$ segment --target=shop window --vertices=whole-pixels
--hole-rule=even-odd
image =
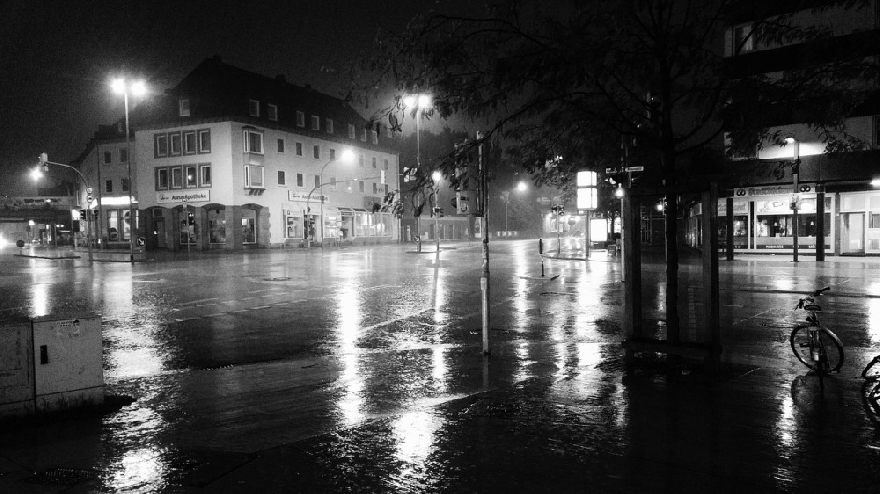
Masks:
[[[292,214],[292,211],[288,210],[285,215],[285,237],[292,239],[303,239],[303,221],[301,216]]]
[[[194,131],[183,131],[183,138],[184,154],[190,155],[197,153],[196,132]]]
[[[211,136],[210,129],[203,129],[198,131],[198,139],[199,153],[209,153],[211,150]]]
[[[211,168],[211,164],[203,164],[199,166],[200,180],[200,186],[205,187],[209,187],[212,185]]]
[[[264,167],[259,165],[245,165],[244,169],[245,173],[245,188],[264,188]]]
[[[257,240],[256,237],[256,211],[252,210],[242,210],[241,228],[242,244],[255,244]]]
[[[154,134],[154,157],[159,158],[168,156],[168,139],[167,134]]]
[[[207,213],[208,226],[209,242],[213,244],[226,244],[226,217],[224,209],[209,209]]]
[[[248,153],[263,154],[263,133],[254,130],[246,129],[244,131],[244,151]]]

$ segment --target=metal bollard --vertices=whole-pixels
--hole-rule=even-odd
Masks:
[[[543,257],[543,239],[539,239],[538,250],[539,248],[539,253],[541,260],[541,277],[545,276]]]

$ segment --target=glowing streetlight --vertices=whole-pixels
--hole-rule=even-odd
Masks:
[[[420,93],[418,94],[411,94],[404,96],[402,100],[406,108],[413,107],[416,109],[416,124],[417,128],[416,132],[417,142],[417,160],[416,169],[421,169],[420,156],[420,122],[423,109],[431,108],[433,104],[433,100],[431,94]],[[416,219],[416,226],[417,234],[420,229],[420,215]],[[421,252],[421,241],[418,242],[418,251]]]
[[[116,78],[111,81],[110,86],[114,93],[123,95],[125,119],[125,130],[127,162],[128,186],[129,213],[130,261],[134,262],[134,254],[136,249],[137,219],[134,208],[133,193],[134,183],[132,177],[132,162],[136,153],[132,153],[130,138],[129,109],[129,93],[133,96],[144,96],[147,92],[147,87],[143,80],[128,81],[123,78]]]

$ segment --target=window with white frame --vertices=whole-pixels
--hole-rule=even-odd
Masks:
[[[244,133],[244,151],[250,153],[263,154],[263,136],[262,132],[245,128]]]
[[[184,154],[189,155],[197,153],[196,136],[196,131],[183,131],[183,142]]]
[[[178,156],[182,154],[182,138],[180,132],[169,133],[169,142],[170,146],[169,153],[170,156]]]
[[[171,167],[171,188],[175,188],[175,189],[183,187],[183,171],[181,166]]]
[[[155,190],[167,190],[169,187],[169,172],[168,168],[162,167],[164,168],[157,168],[155,175]]]
[[[167,134],[161,133],[163,134],[154,134],[154,157],[159,158],[168,156],[168,139]]]
[[[194,188],[198,186],[198,181],[197,170],[196,166],[185,166],[185,186],[188,188]]]
[[[178,98],[179,114],[180,117],[190,117],[190,102],[189,98]]]
[[[245,188],[264,188],[264,166],[249,164],[244,166],[245,177]]]
[[[334,123],[332,119],[330,118],[326,118],[325,121],[325,129],[326,133],[331,134],[335,133],[334,132]]]
[[[313,115],[311,118],[311,130],[320,130],[320,117],[318,116]]]
[[[254,117],[260,117],[260,104],[259,100],[249,99],[248,104],[248,115]]]
[[[300,111],[296,111],[296,125],[299,127],[305,127],[305,116],[304,112]]]
[[[199,164],[199,183],[201,187],[211,187],[212,183],[211,166],[210,164]]]
[[[347,125],[348,129],[348,136],[351,140],[356,138],[356,134],[355,127],[353,124],[350,123]]]
[[[278,121],[278,109],[277,105],[271,104],[267,104],[267,118],[271,121]]]
[[[202,129],[198,131],[198,153],[207,153],[211,152],[211,134],[210,129]]]

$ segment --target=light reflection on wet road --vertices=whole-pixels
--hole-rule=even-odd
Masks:
[[[107,416],[41,425],[36,441],[25,431],[0,429],[0,482],[21,474],[18,467],[37,472],[57,465],[97,469],[93,487],[108,491],[157,491],[179,485],[208,487],[221,478],[245,487],[264,481],[273,461],[295,461],[283,471],[319,491],[369,485],[368,490],[416,491],[480,486],[489,479],[527,491],[530,475],[551,480],[533,485],[540,490],[578,480],[617,490],[632,490],[615,483],[637,469],[647,469],[646,478],[669,478],[655,462],[668,460],[674,469],[698,472],[693,484],[668,484],[663,489],[709,485],[708,471],[722,478],[736,474],[716,459],[751,454],[764,463],[746,476],[749,488],[791,490],[815,474],[817,455],[833,453],[858,469],[869,463],[877,442],[870,427],[858,424],[856,435],[835,443],[835,434],[853,431],[824,423],[830,418],[865,424],[851,378],[880,339],[880,263],[841,263],[825,270],[760,259],[721,265],[725,358],[752,365],[714,385],[696,377],[624,370],[619,342],[622,292],[617,265],[596,251],[592,262],[546,261],[547,276],[542,278],[533,240],[492,243],[492,358],[488,366],[480,355],[480,244],[463,244],[436,254],[412,254],[409,246],[303,252],[280,251],[207,255],[135,264],[94,264],[3,257],[1,315],[97,312],[103,317],[105,378],[110,393],[129,395],[137,401]],[[814,382],[795,364],[787,342],[798,293],[826,283],[834,288],[823,300],[823,318],[852,350],[847,366],[822,399],[816,399]],[[661,261],[645,256],[644,318],[659,336],[664,333],[665,278]],[[701,325],[703,296],[699,266],[682,266],[682,335],[694,335]],[[528,453],[535,461],[521,472],[479,456],[504,436],[502,457]],[[586,472],[559,471],[557,464],[586,468]],[[480,479],[478,471],[495,466],[493,473]]]

